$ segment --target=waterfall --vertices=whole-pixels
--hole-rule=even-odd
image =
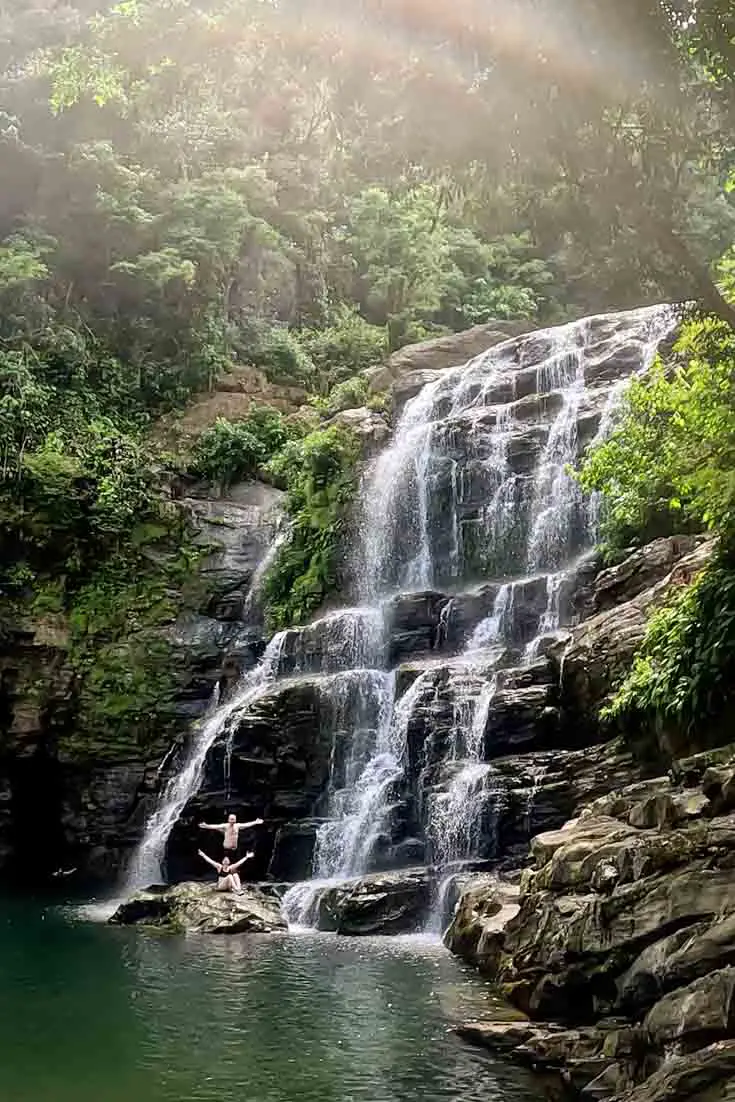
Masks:
[[[245,675],[233,696],[224,706],[218,707],[219,685],[215,689],[208,712],[193,735],[188,752],[183,759],[180,769],[165,784],[154,811],[146,823],[142,840],[133,857],[126,877],[126,892],[131,892],[161,879],[166,847],[170,834],[189,800],[198,792],[207,754],[233,714],[246,708],[267,691],[277,671],[284,633],[278,633],[270,642],[259,664]]]
[[[527,571],[545,578],[546,600],[534,638],[521,649],[520,662],[529,664],[538,655],[541,638],[558,630],[562,620],[561,595],[567,569],[594,539],[595,502],[588,503],[567,468],[576,463],[583,445],[579,427],[581,412],[599,411],[594,441],[608,433],[622,381],[605,386],[604,369],[624,349],[637,349],[636,371],[647,370],[661,340],[672,329],[673,319],[667,309],[654,308],[633,312],[600,342],[590,319],[535,334],[528,346],[529,363],[511,340],[459,368],[447,370],[409,403],[397,427],[393,442],[377,460],[364,490],[365,576],[368,592],[374,596],[407,585],[413,588],[437,587],[464,574],[496,577],[500,583],[491,613],[474,628],[454,675],[453,718],[445,759],[448,781],[428,798],[426,830],[434,862],[440,867],[476,854],[484,817],[486,826],[505,798],[504,787],[484,758],[484,731],[496,691],[496,678],[487,672],[489,648],[514,644],[514,604],[517,586]],[[517,463],[518,443],[539,449],[531,471]],[[479,694],[464,686],[466,670],[489,678]],[[446,637],[455,599],[442,612],[440,631]],[[528,426],[529,398],[534,393],[539,404]],[[533,374],[531,386],[523,378]]]
[[[275,561],[281,549],[287,542],[291,534],[291,526],[283,520],[278,526],[275,537],[270,544],[266,553],[253,573],[240,615],[242,620],[246,622],[250,619],[254,611],[259,610],[259,603],[262,597],[263,583],[268,572]]]
[[[402,773],[402,747],[394,732],[395,720],[393,708],[395,689],[395,675],[380,671],[361,671],[359,691],[361,698],[357,709],[352,709],[353,730],[341,788],[330,791],[327,821],[317,834],[314,862],[317,876],[322,879],[347,878],[361,872],[383,826],[384,798],[386,791]],[[374,714],[374,727],[367,725],[361,730],[360,719],[370,709]]]
[[[286,893],[281,904],[289,922],[295,925],[308,925],[314,916],[315,903],[322,888],[337,881],[357,876],[365,871],[376,843],[388,826],[390,789],[404,776],[407,732],[414,705],[424,685],[423,677],[418,678],[395,705],[395,674],[384,674],[374,679],[378,704],[378,725],[372,745],[363,747],[360,739],[353,738],[343,787],[330,793],[328,813],[330,817],[317,834],[314,861],[315,878],[309,882],[297,885]]]
[[[508,637],[510,630],[510,623],[513,613],[514,589],[512,584],[505,583],[500,588],[494,602],[492,613],[477,625],[466,649],[471,653],[497,643]]]
[[[434,863],[442,870],[470,858],[495,856],[498,821],[507,803],[509,780],[491,764],[493,721],[505,683],[500,672],[512,665],[530,683],[543,638],[564,626],[563,587],[575,562],[593,544],[597,512],[568,472],[588,444],[608,433],[624,380],[649,366],[660,342],[674,326],[671,310],[654,308],[590,319],[508,340],[464,365],[441,372],[405,405],[391,441],[366,470],[360,490],[358,538],[351,550],[358,604],[328,613],[311,624],[276,635],[258,667],[244,678],[236,693],[202,722],[178,771],[167,783],[135,860],[131,884],[156,878],[172,826],[199,787],[208,752],[219,737],[227,733],[226,763],[236,744],[239,720],[261,696],[296,678],[315,683],[322,734],[331,735],[330,777],[312,811],[320,818],[312,861],[313,879],[290,888],[283,907],[291,922],[313,922],[322,886],[389,866],[403,828],[399,809],[412,799],[411,822],[422,830]],[[420,657],[412,681],[390,669],[395,604],[417,595],[433,599],[443,597],[431,646],[443,657]],[[449,702],[449,715],[439,733],[434,730],[434,715]],[[427,735],[422,751],[416,732]],[[526,813],[531,822],[533,792]]]

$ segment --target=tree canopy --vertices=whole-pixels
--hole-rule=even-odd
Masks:
[[[162,413],[179,410],[237,367],[253,365],[274,382],[298,384],[326,414],[366,396],[360,373],[406,342],[496,319],[522,319],[530,325],[659,300],[691,301],[731,325],[734,223],[735,13],[724,0],[341,0],[47,0],[17,0],[0,4],[0,582],[11,600],[33,600],[51,584],[54,600],[88,638],[91,604],[108,609],[106,647],[125,630],[121,607],[171,610],[144,594],[169,592],[159,564],[179,573],[183,520],[171,497],[171,482],[182,470],[219,480],[261,474],[287,486],[294,536],[270,589],[277,623],[309,614],[339,577],[336,532],[355,481],[354,442],[330,429],[296,430],[269,412],[237,425],[215,423],[186,457],[163,455],[150,430]],[[123,565],[140,578],[143,590],[110,596]],[[690,477],[691,498],[668,494],[694,511],[703,488]],[[682,417],[703,447],[709,426]],[[705,367],[689,376],[693,387],[714,385]],[[666,497],[672,472],[660,469],[655,484]],[[322,483],[322,466],[335,476],[332,491]]]

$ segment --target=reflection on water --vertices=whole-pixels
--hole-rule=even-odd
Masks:
[[[488,1102],[518,1102],[538,1098],[538,1089],[521,1074],[465,1047],[446,1031],[453,1020],[492,1012],[486,987],[437,945],[421,938],[341,940],[329,935],[282,935],[266,938],[179,938],[70,922],[53,909],[32,911],[0,902],[0,1099],[16,1102],[415,1102]]]

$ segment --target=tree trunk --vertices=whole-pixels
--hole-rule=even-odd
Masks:
[[[684,272],[692,280],[692,292],[690,297],[698,303],[704,311],[719,317],[735,331],[735,306],[723,297],[716,285],[707,266],[695,257],[684,240],[675,232],[670,232],[664,237],[660,238],[661,244],[676,260]]]

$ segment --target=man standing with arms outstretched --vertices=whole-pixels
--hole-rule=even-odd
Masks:
[[[208,824],[203,822],[199,824],[200,829],[222,832],[224,836],[223,845],[223,856],[232,861],[236,860],[239,838],[239,831],[258,826],[263,824],[263,820],[259,818],[250,822],[239,823],[235,814],[230,814],[225,824]]]

